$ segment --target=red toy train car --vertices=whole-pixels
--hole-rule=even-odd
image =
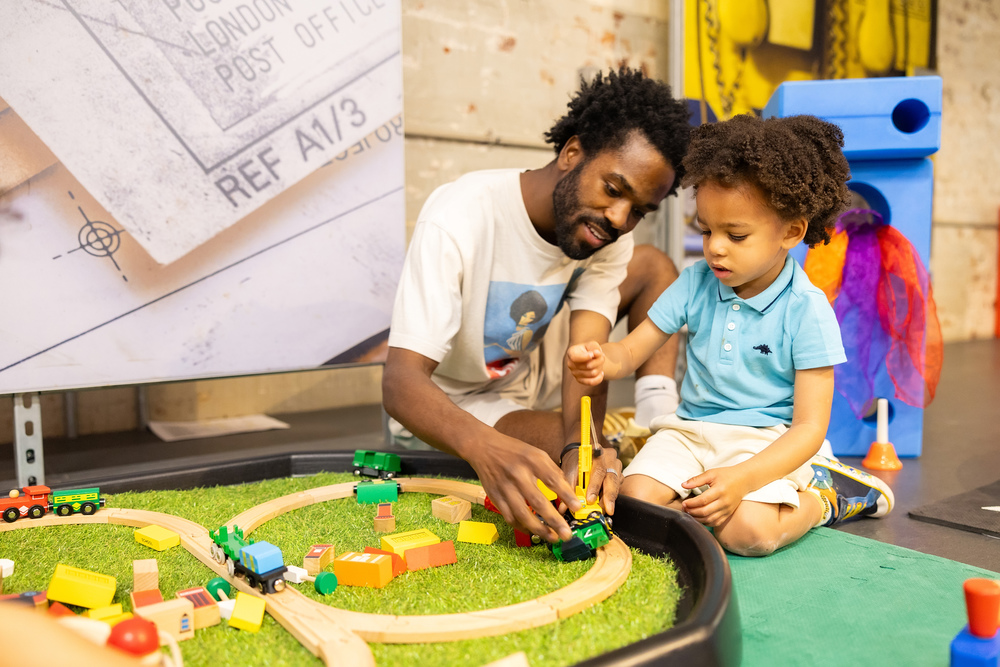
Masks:
[[[8,498],[0,498],[0,514],[5,522],[11,523],[22,517],[41,518],[44,514],[53,512],[60,516],[67,516],[73,513],[92,514],[105,505],[105,499],[101,497],[99,487],[53,491],[46,485],[24,486],[20,492],[16,489],[11,491]]]

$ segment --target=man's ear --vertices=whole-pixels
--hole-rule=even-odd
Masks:
[[[584,152],[578,136],[574,135],[564,145],[558,156],[556,161],[560,171],[565,172],[571,171],[584,159]]]
[[[808,229],[808,222],[804,217],[794,219],[788,223],[785,236],[782,243],[784,249],[789,250],[798,245],[803,239]]]

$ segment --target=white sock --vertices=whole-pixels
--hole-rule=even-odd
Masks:
[[[672,378],[661,375],[647,375],[636,379],[634,390],[636,412],[634,419],[637,425],[643,428],[648,428],[651,420],[659,416],[675,412],[679,402],[676,381]]]

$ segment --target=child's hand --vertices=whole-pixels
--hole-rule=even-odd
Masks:
[[[710,488],[698,496],[691,496],[682,502],[684,510],[703,525],[714,527],[721,525],[731,516],[746,494],[753,490],[747,488],[743,476],[733,467],[722,467],[708,470],[684,482],[681,486],[686,489],[694,489],[707,484]]]
[[[604,380],[604,366],[605,356],[600,344],[595,341],[569,346],[566,355],[568,369],[579,383],[590,386],[596,386]]]

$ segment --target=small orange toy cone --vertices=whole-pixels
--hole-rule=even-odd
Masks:
[[[888,439],[888,399],[880,398],[877,402],[877,424],[876,441],[871,444],[868,454],[862,462],[862,466],[871,470],[886,471],[895,471],[902,468],[902,464],[898,457],[892,444]]]
[[[871,470],[888,471],[900,470],[903,466],[896,453],[893,445],[889,442],[876,442],[872,443],[867,455],[862,462],[863,467]]]

